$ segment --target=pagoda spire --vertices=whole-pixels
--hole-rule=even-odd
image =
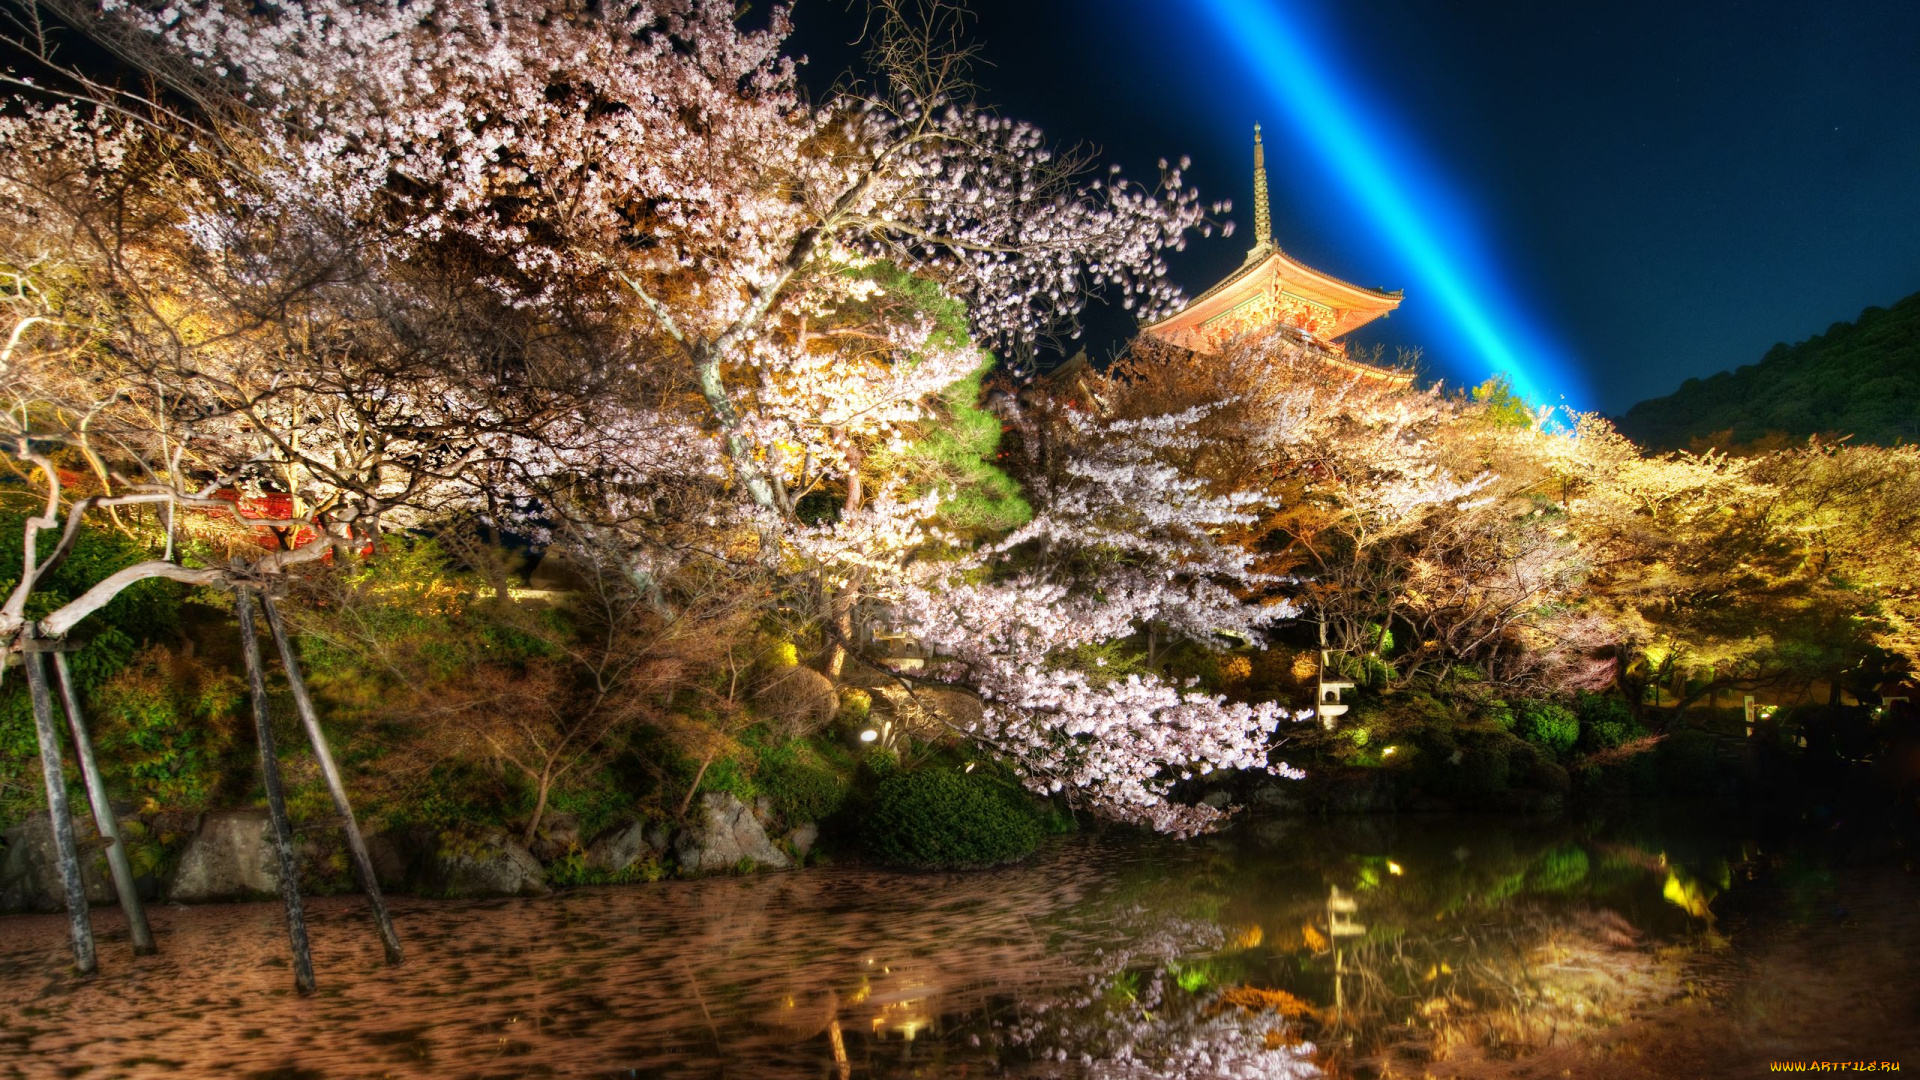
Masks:
[[[1256,123],[1254,127],[1254,232],[1255,246],[1249,251],[1249,258],[1260,256],[1276,248],[1272,233],[1268,186],[1260,124]]]

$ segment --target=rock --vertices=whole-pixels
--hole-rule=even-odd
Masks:
[[[644,822],[635,821],[616,825],[600,833],[587,848],[586,861],[590,868],[608,873],[618,873],[664,850],[669,835],[657,827],[650,827]],[[656,836],[660,843],[652,842]]]
[[[279,881],[277,859],[272,847],[270,818],[264,810],[215,811],[202,815],[198,826],[189,839],[165,891],[167,901],[188,903],[224,900],[256,899],[278,895]]]
[[[754,815],[763,825],[772,821],[774,816],[774,804],[771,797],[763,795],[756,798],[754,802]]]
[[[833,682],[825,676],[801,664],[774,672],[754,694],[754,704],[760,714],[796,732],[810,730],[823,726],[832,719],[839,707],[838,695]]]
[[[778,869],[790,868],[791,860],[770,842],[763,828],[750,809],[731,794],[711,793],[702,796],[693,823],[675,836],[675,852],[681,868],[693,872],[712,872],[732,870],[744,859],[750,859],[757,866]]]
[[[48,812],[38,811],[7,829],[4,834],[6,848],[0,855],[0,913],[54,912],[65,910],[65,893]],[[113,904],[117,901],[106,864],[105,850],[88,814],[74,817],[74,831],[89,905]]]
[[[531,853],[544,862],[551,861],[564,855],[582,843],[578,820],[572,814],[554,813],[543,816],[541,826],[530,848]]]
[[[439,834],[420,856],[413,876],[416,892],[450,898],[464,898],[544,895],[550,891],[545,882],[545,870],[537,859],[503,830],[489,829],[473,832],[450,832]]]
[[[1306,803],[1296,781],[1276,781],[1260,785],[1252,792],[1252,800],[1258,806],[1264,809],[1282,812],[1291,812],[1305,810]]]
[[[790,833],[787,839],[799,859],[805,859],[818,841],[819,829],[816,824],[809,822],[801,825]]]
[[[1214,789],[1202,796],[1199,802],[1216,810],[1225,809],[1232,801],[1231,793],[1224,789]]]

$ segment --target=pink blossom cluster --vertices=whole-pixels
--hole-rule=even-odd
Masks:
[[[975,689],[986,703],[983,718],[969,734],[1012,761],[1029,788],[1044,794],[1059,793],[1101,815],[1184,836],[1205,831],[1220,822],[1222,813],[1207,805],[1183,805],[1167,798],[1173,784],[1224,769],[1264,770],[1295,779],[1304,775],[1282,763],[1269,765],[1268,753],[1281,721],[1305,718],[1276,703],[1245,704],[1169,682],[1152,674],[1107,678],[1071,664],[1064,654],[1078,646],[1126,637],[1143,615],[1159,610],[1159,597],[1149,592],[1092,598],[1029,578],[975,585],[948,578],[941,587],[908,586],[891,612],[892,619],[945,661],[940,675]]]
[[[742,344],[760,334],[766,310],[826,281],[821,260],[878,256],[936,278],[969,306],[978,334],[990,344],[1017,347],[1080,312],[1089,291],[1108,289],[1146,316],[1165,310],[1177,297],[1162,257],[1206,212],[1173,166],[1152,189],[1110,173],[1082,183],[1084,160],[1056,155],[1036,128],[957,101],[921,98],[898,84],[809,103],[796,88],[794,62],[779,51],[791,25],[786,7],[773,7],[764,29],[744,31],[727,0],[663,0],[614,8],[580,7],[553,0],[316,1],[263,8],[213,2],[171,4],[152,14],[109,0],[108,9],[149,28],[213,78],[238,86],[270,154],[249,194],[269,214],[288,201],[333,203],[346,217],[399,214],[395,248],[459,232],[506,259],[521,281],[497,280],[508,291],[544,298],[587,281],[641,288],[676,336]]]

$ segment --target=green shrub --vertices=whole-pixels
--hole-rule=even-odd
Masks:
[[[1569,775],[1545,750],[1505,732],[1466,729],[1450,732],[1428,730],[1412,733],[1409,739],[1415,750],[1406,764],[1423,790],[1462,809],[1553,810],[1563,805],[1572,785]]]
[[[1067,835],[1077,832],[1079,828],[1079,822],[1063,799],[1057,797],[1043,804],[1040,812],[1043,832],[1047,835]]]
[[[1418,752],[1415,759],[1420,783],[1428,792],[1463,808],[1497,808],[1505,805],[1509,775],[1508,743],[1514,741],[1504,735],[1489,740],[1470,732],[1451,733],[1428,729],[1414,734]]]
[[[643,859],[621,870],[609,872],[589,866],[584,853],[576,849],[561,856],[547,866],[548,884],[559,887],[657,882],[666,879],[667,871],[657,855]]]
[[[136,655],[128,667],[107,681],[94,696],[94,736],[98,750],[126,779],[127,789],[143,813],[170,810],[198,811],[213,804],[226,776],[250,764],[242,710],[244,702],[240,680],[230,673],[207,671],[195,661],[152,646]]]
[[[858,726],[866,723],[871,713],[872,697],[868,691],[860,688],[844,688],[839,691],[840,706],[837,718],[839,722],[847,726]]]
[[[1579,736],[1579,721],[1572,710],[1557,703],[1541,700],[1523,700],[1515,704],[1513,708],[1515,718],[1514,733],[1557,756],[1565,753],[1573,747]]]
[[[1182,643],[1161,654],[1163,673],[1177,682],[1184,683],[1194,679],[1207,692],[1217,692],[1221,680],[1216,654],[1210,650],[1192,643]]]
[[[868,807],[862,839],[866,854],[886,864],[924,867],[980,867],[1012,862],[1032,853],[1042,837],[1045,826],[1030,797],[1005,777],[985,768],[970,773],[953,766],[941,765],[913,770],[891,772],[882,778]]]
[[[787,822],[820,821],[833,815],[846,803],[851,789],[849,778],[822,761],[808,748],[802,752],[776,756],[770,761],[764,756],[756,782],[761,792],[772,799],[777,813]]]
[[[1642,733],[1635,723],[1627,703],[1621,699],[1582,691],[1574,698],[1573,709],[1580,723],[1579,747],[1588,751],[1614,748]]]
[[[731,794],[744,803],[751,803],[761,792],[750,775],[748,767],[740,760],[730,755],[714,758],[701,775],[698,793],[718,793]]]
[[[754,727],[740,735],[740,744],[752,753],[750,761],[752,795],[770,798],[777,813],[786,822],[820,821],[840,811],[850,798],[855,767],[852,755],[829,738],[783,738],[764,727]],[[736,791],[745,802],[749,795]],[[703,783],[703,789],[712,789],[711,785]]]
[[[871,787],[886,777],[898,771],[900,767],[900,756],[891,749],[883,747],[872,747],[862,753],[860,759],[860,770],[863,788]]]
[[[81,623],[73,637],[82,646],[68,656],[69,670],[88,710],[95,708],[93,697],[101,685],[125,668],[143,642],[172,638],[179,631],[182,587],[175,582],[149,578],[130,587]],[[105,526],[82,527],[69,554],[53,572],[39,581],[25,608],[29,618],[41,618],[116,571],[155,555],[153,533],[132,537]],[[0,679],[0,826],[44,804],[37,739],[24,677]],[[23,556],[25,511],[0,511],[0,592],[10,592],[19,580]],[[44,560],[58,533],[41,533],[38,554]]]
[[[632,812],[634,799],[633,792],[624,786],[610,769],[598,768],[590,770],[581,770],[566,778],[549,793],[548,814],[565,814],[573,817],[582,836],[594,836]],[[529,798],[524,809],[526,813],[531,814],[532,802]]]
[[[511,810],[518,811],[519,802],[498,773],[474,762],[450,759],[436,763],[398,793],[391,804],[380,808],[382,817],[392,826],[415,825],[442,828],[464,825],[502,825]]]

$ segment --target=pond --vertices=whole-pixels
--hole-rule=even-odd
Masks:
[[[1453,816],[1252,822],[1194,843],[1110,833],[1064,837],[1022,866],[967,874],[895,873],[842,865],[778,874],[574,890],[539,899],[480,902],[393,901],[408,964],[389,970],[361,908],[349,897],[317,898],[309,906],[320,991],[304,1000],[293,993],[277,904],[156,908],[160,956],[133,958],[116,911],[97,912],[103,972],[91,982],[70,977],[62,916],[0,918],[0,1076],[363,1077],[853,1077],[1472,1076],[1732,1076],[1764,1073],[1772,1060],[1901,1061],[1920,1069],[1919,887],[1906,837],[1821,823],[1771,831],[1687,810],[1647,821],[1529,823]]]

